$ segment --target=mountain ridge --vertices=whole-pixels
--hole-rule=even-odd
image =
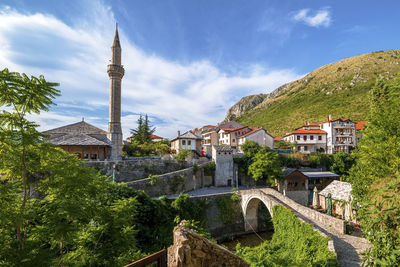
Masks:
[[[244,97],[228,110],[225,120],[234,119],[244,125],[251,125],[265,128],[274,135],[281,135],[297,127],[301,126],[304,121],[323,121],[329,113],[334,117],[345,117],[357,121],[362,121],[367,119],[368,110],[367,97],[369,91],[375,83],[376,78],[391,79],[398,75],[400,71],[400,50],[389,50],[369,53],[347,58],[328,64],[316,69],[300,79],[284,84],[268,94],[251,95]],[[253,105],[248,101],[255,97],[262,95],[263,101]]]

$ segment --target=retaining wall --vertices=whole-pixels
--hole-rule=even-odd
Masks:
[[[87,165],[96,169],[100,171],[102,175],[108,176],[112,176],[113,172],[113,168],[115,164],[115,178],[117,182],[126,182],[138,180],[145,178],[152,174],[162,174],[172,172],[186,168],[190,166],[190,163],[173,160],[168,157],[141,157],[133,158],[133,157],[126,160],[114,161],[86,161]]]
[[[194,168],[192,167],[159,175],[155,178],[147,178],[129,182],[127,182],[127,185],[137,190],[142,190],[152,197],[165,195],[176,194],[184,193],[185,192],[212,185],[213,183],[213,176],[206,176],[204,173],[204,166],[209,163],[205,163],[198,165],[197,173],[194,173]]]

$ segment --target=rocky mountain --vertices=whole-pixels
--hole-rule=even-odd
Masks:
[[[264,127],[273,135],[281,135],[301,125],[306,121],[323,121],[330,113],[334,118],[341,117],[359,121],[366,120],[368,112],[367,96],[369,91],[375,83],[376,78],[391,79],[399,74],[400,68],[400,50],[389,50],[369,53],[344,59],[340,61],[326,65],[317,69],[300,79],[284,85],[278,88],[269,94],[252,95],[243,98],[228,110],[226,120],[233,119],[244,125]]]
[[[256,94],[258,95],[254,95],[246,96],[242,98],[234,105],[227,111],[226,116],[224,121],[231,121],[241,116],[247,111],[253,108],[264,101],[264,99],[269,95],[267,94]]]

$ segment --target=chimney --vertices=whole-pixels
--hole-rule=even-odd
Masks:
[[[332,118],[330,113],[328,119],[329,117],[329,122]]]
[[[177,135],[178,133],[178,138],[180,135],[180,131],[178,129]]]

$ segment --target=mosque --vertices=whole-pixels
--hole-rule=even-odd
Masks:
[[[80,159],[99,160],[120,160],[122,156],[123,141],[121,125],[121,82],[124,75],[124,69],[121,63],[121,49],[118,32],[118,28],[116,28],[114,39],[111,49],[111,62],[107,67],[107,71],[110,81],[109,121],[107,132],[88,123],[83,120],[80,122],[45,131],[43,133],[49,135],[49,141],[53,144],[72,154],[76,154]]]

